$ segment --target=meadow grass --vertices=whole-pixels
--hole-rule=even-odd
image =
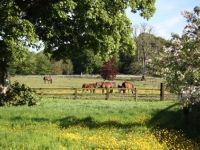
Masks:
[[[22,84],[22,83],[32,88],[82,88],[82,85],[85,83],[90,83],[103,82],[104,80],[100,78],[60,78],[62,77],[53,78],[53,83],[51,84],[47,83],[45,84],[43,80],[43,77],[37,76],[39,77],[32,77],[24,76],[26,77],[20,76],[14,76],[16,77],[11,77],[11,83],[14,83],[14,81],[17,81]],[[118,84],[122,84],[122,82],[127,81],[129,81],[133,83],[134,87],[139,89],[142,88],[142,89],[149,88],[159,89],[160,87],[160,83],[165,81],[164,79],[158,78],[149,78],[148,77],[146,81],[140,81],[138,77],[134,77],[136,78],[117,78],[112,82],[116,82]],[[152,80],[152,79],[153,79],[153,83]]]
[[[110,149],[114,150],[118,149],[143,150],[148,150],[157,149],[161,150],[174,149],[196,149],[200,148],[194,137],[190,136],[191,131],[181,127],[181,113],[180,106],[177,102],[173,101],[146,102],[120,101],[90,100],[43,99],[39,105],[30,107],[26,106],[10,107],[0,107],[0,116],[1,120],[0,125],[0,136],[1,140],[0,145],[0,149],[12,150],[15,149],[40,149],[59,150],[64,149],[68,150],[93,149]]]
[[[68,99],[73,99],[75,91],[74,88],[76,88],[79,95],[78,99],[104,99],[107,97],[104,95],[90,95],[90,91],[84,91],[84,95],[81,95],[80,94],[82,94],[82,85],[85,83],[93,83],[105,81],[103,79],[99,78],[69,78],[54,77],[53,79],[53,83],[51,84],[47,83],[45,84],[43,80],[42,76],[29,77],[27,76],[14,76],[16,77],[11,77],[11,83],[14,83],[14,81],[17,81],[22,84],[25,84],[31,88],[37,88],[36,90],[39,94],[41,91],[40,92],[39,88],[42,88],[42,92],[45,93],[50,97],[54,97],[58,98],[60,97]],[[165,82],[164,79],[158,78],[147,77],[147,81],[140,81],[140,77],[135,77],[133,78],[117,78],[112,82],[116,82],[118,84],[122,84],[122,82],[127,81],[131,82],[137,90],[138,99],[140,100],[142,99],[155,100],[159,100],[160,98],[160,84],[161,82]],[[110,99],[124,99],[124,96],[119,94],[115,95],[109,95]],[[134,98],[130,92],[125,99],[132,100],[134,100]],[[96,94],[102,94],[102,89],[98,88],[95,91]],[[118,89],[116,87],[114,90],[113,88],[113,93],[118,93]],[[176,95],[175,94],[171,96],[175,99]],[[165,91],[165,94],[171,94],[167,91]],[[173,99],[171,98],[170,98],[166,97],[166,99]],[[152,97],[148,96],[146,95],[152,95]],[[44,89],[44,88],[48,88],[49,89]],[[58,96],[61,95],[63,96]],[[139,96],[141,95],[142,97]]]

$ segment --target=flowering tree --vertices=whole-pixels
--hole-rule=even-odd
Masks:
[[[199,92],[196,92],[197,88],[194,87],[200,85],[200,28],[200,7],[196,5],[193,12],[183,11],[182,14],[187,20],[188,24],[184,28],[182,36],[176,34],[172,34],[171,44],[167,47],[163,47],[163,51],[158,53],[155,63],[149,65],[156,70],[157,74],[161,75],[165,78],[167,82],[166,84],[168,89],[173,92],[181,93],[184,88],[184,92],[187,96],[181,98],[181,103],[188,106],[188,104],[195,103],[199,101]],[[197,96],[194,99],[194,93]]]
[[[101,69],[100,75],[101,75],[104,80],[114,80],[116,76],[118,73],[118,71],[117,71],[115,66],[114,65],[115,61],[116,62],[115,58],[111,58],[107,63],[106,61]]]

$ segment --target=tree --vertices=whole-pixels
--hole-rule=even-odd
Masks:
[[[143,67],[146,65],[146,60],[147,60],[150,53],[151,53],[152,45],[154,38],[153,40],[154,34],[153,36],[154,31],[154,27],[150,26],[149,26],[146,24],[142,24],[139,26],[136,25],[134,29],[135,29],[134,32],[133,36],[134,40],[136,43],[137,48],[136,51],[136,57],[138,62],[142,62],[141,63]]]
[[[100,55],[97,54],[96,56],[93,51],[93,50],[89,49],[91,50],[88,49],[87,51],[86,49],[84,55],[72,59],[72,62],[74,66],[74,73],[76,74],[80,74],[81,72],[85,74],[99,73],[100,69],[103,64],[103,60],[102,62]]]
[[[0,86],[7,86],[7,82],[5,82],[9,80],[9,75],[8,70],[11,63],[23,58],[28,52],[28,45],[30,46],[34,46],[34,42],[38,41],[38,37],[35,33],[35,30],[33,24],[29,21],[25,19],[22,19],[22,16],[20,8],[15,4],[15,1],[10,0],[8,1],[1,1],[0,4],[0,29],[1,27],[0,36],[0,65]]]
[[[49,58],[44,55],[43,52],[39,52],[38,54],[37,52],[36,59],[36,68],[35,73],[39,75],[51,75],[52,73],[53,67],[51,62]]]
[[[30,75],[35,74],[36,66],[36,53],[32,52],[28,52],[26,56],[26,57],[23,58],[17,61],[12,63],[10,66],[10,74],[16,75],[14,74],[21,75]]]
[[[72,61],[69,59],[68,59],[64,61],[62,65],[62,70],[63,70],[62,74],[68,74],[66,75],[73,74],[73,67],[74,69]]]
[[[200,60],[200,24],[200,7],[196,5],[193,12],[183,11],[182,13],[187,20],[188,24],[184,28],[182,36],[180,36],[177,34],[172,33],[171,45],[167,45],[167,47],[164,47],[162,52],[160,52],[156,60],[152,66],[157,68],[157,73],[161,75],[166,79],[167,83],[167,87],[170,91],[179,93],[180,94],[184,88],[188,90],[185,91],[188,92],[189,96],[182,99],[181,102],[184,105],[195,104],[199,102],[199,95],[196,94],[200,91],[195,92],[197,89],[193,86],[199,86],[200,84],[200,66],[199,68]]]
[[[126,16],[125,10],[129,7],[131,7],[133,12],[140,11],[142,16],[148,19],[154,14],[155,10],[154,6],[155,2],[154,0],[142,1],[133,1],[135,0],[123,1],[118,0],[114,1],[109,1],[105,0],[101,1],[95,1],[91,0],[87,1],[82,1],[72,0],[68,1],[64,0],[59,0],[37,1],[39,0],[27,1],[21,2],[20,0],[16,0],[16,3],[25,14],[23,18],[31,21],[35,26],[36,31],[40,38],[40,40],[44,41],[45,47],[45,52],[52,53],[52,57],[55,59],[68,58],[76,57],[83,54],[85,49],[92,49],[95,55],[99,53],[101,57],[107,60],[114,53],[118,52],[121,45],[124,50],[129,49],[134,53],[135,46],[134,42],[131,38],[130,35],[132,32],[131,22]]]
[[[57,75],[63,74],[62,73],[63,70],[62,69],[62,61],[61,60],[59,61],[51,60],[52,68],[52,74]]]
[[[115,58],[114,57],[112,58],[107,62],[106,61],[101,69],[101,72],[100,73],[101,77],[105,80],[114,80],[117,74],[118,74],[118,70],[117,72],[116,68],[114,64],[115,64]]]

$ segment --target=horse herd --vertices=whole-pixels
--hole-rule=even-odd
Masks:
[[[110,93],[114,92],[112,91],[114,90],[109,88],[116,88],[116,87],[118,88],[118,92],[121,93],[123,91],[124,94],[126,91],[126,89],[128,89],[128,93],[130,89],[131,91],[134,95],[135,91],[134,87],[132,83],[125,81],[127,82],[124,82],[120,85],[119,83],[117,86],[115,82],[99,82],[87,84],[83,84],[82,87],[83,88],[82,93],[84,92],[85,88],[90,88],[90,93],[95,93],[95,89],[98,88],[102,88],[102,93],[104,93],[104,90],[110,89]]]
[[[135,91],[133,84],[127,81],[124,82],[120,85],[119,83],[118,85],[114,82],[104,82],[88,83],[86,85],[86,83],[82,85],[82,93],[86,90],[90,89],[90,93],[95,93],[95,89],[98,88],[102,88],[102,93],[104,93],[104,90],[110,89],[110,93],[114,92],[113,91],[112,87],[113,88],[118,88],[118,92],[121,93],[121,92],[125,93],[126,91],[126,89],[128,89],[128,93],[130,89],[131,91],[134,95]],[[46,82],[47,81],[49,82],[47,83],[52,83],[52,78],[50,77],[45,76],[43,79],[45,84]]]

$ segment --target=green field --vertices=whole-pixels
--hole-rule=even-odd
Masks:
[[[53,83],[52,84],[44,83],[42,75],[41,77],[29,77],[17,76],[15,77],[11,77],[11,83],[15,82],[13,81],[19,81],[17,82],[23,83],[32,88],[81,88],[84,83],[93,83],[105,81],[103,79],[99,78],[62,78],[60,77],[56,78],[56,77],[51,79],[53,79]],[[136,77],[134,78],[116,78],[113,82],[120,84],[125,81],[129,81],[133,83],[134,87],[139,88],[159,88],[161,82],[164,82],[164,80],[160,78],[147,78],[147,80],[145,81],[140,81],[141,77]]]
[[[188,130],[181,125],[181,114],[180,105],[174,101],[146,102],[121,101],[89,100],[81,100],[45,99],[41,101],[39,105],[30,107],[26,106],[12,107],[1,107],[0,110],[1,114],[0,115],[1,120],[0,125],[0,136],[1,140],[0,145],[0,149],[11,150],[15,149],[40,150],[78,150],[82,149],[87,150],[107,149],[116,150],[128,149],[133,150],[149,150],[153,149],[157,150],[198,149],[200,148],[196,141],[198,139],[199,133],[195,133],[194,128],[189,126],[190,130]]]
[[[44,93],[43,96],[52,98],[53,97],[58,98],[75,99],[73,98],[80,99],[107,99],[107,95],[103,94],[102,96],[102,89],[98,87],[95,91],[95,94],[90,94],[90,91],[86,91],[86,89],[83,94],[82,91],[82,85],[85,83],[93,83],[105,81],[103,79],[99,78],[73,78],[51,77],[53,78],[53,82],[52,84],[48,83],[44,83],[43,78],[43,76],[27,77],[29,76],[18,76],[14,77],[11,77],[11,84],[15,81],[25,84],[30,87],[33,88],[38,88],[34,89],[39,93]],[[117,78],[112,82],[116,82],[116,84],[122,84],[122,82],[127,81],[131,82],[137,90],[137,98],[133,95],[127,91],[125,95],[123,94],[119,94],[119,92],[117,88],[113,89],[113,93],[108,96],[110,100],[136,100],[134,99],[141,100],[147,100],[149,101],[160,100],[160,84],[164,82],[164,80],[160,78],[147,77],[147,81],[140,81],[141,77],[134,77],[130,78]],[[166,96],[165,97],[166,100],[177,100],[177,95],[170,93],[167,91],[165,91]],[[75,91],[75,87],[77,90],[77,96],[74,96]],[[42,88],[42,90],[38,89]]]
[[[13,150],[13,149],[28,150],[82,150],[102,150],[106,149],[117,150],[149,150],[153,149],[158,150],[180,150],[184,149],[193,150],[200,149],[199,123],[195,121],[195,118],[189,118],[191,124],[185,125],[182,124],[182,112],[181,107],[177,101],[155,101],[151,102],[143,101],[122,101],[127,98],[123,95],[117,100],[113,101],[98,97],[95,100],[90,97],[86,100],[80,99],[44,98],[35,106],[30,107],[26,106],[8,107],[0,107],[0,116],[1,120],[0,125],[0,136],[1,140],[0,145],[0,149]],[[17,81],[32,88],[81,88],[83,83],[92,83],[102,81],[102,79],[92,78],[53,78],[53,84],[44,83],[42,78],[34,77],[11,77],[11,83]],[[129,79],[121,78],[114,81],[121,84],[124,81],[129,81],[133,83],[136,88],[153,88],[158,87],[163,80],[158,78],[150,79],[142,82],[137,79]]]

